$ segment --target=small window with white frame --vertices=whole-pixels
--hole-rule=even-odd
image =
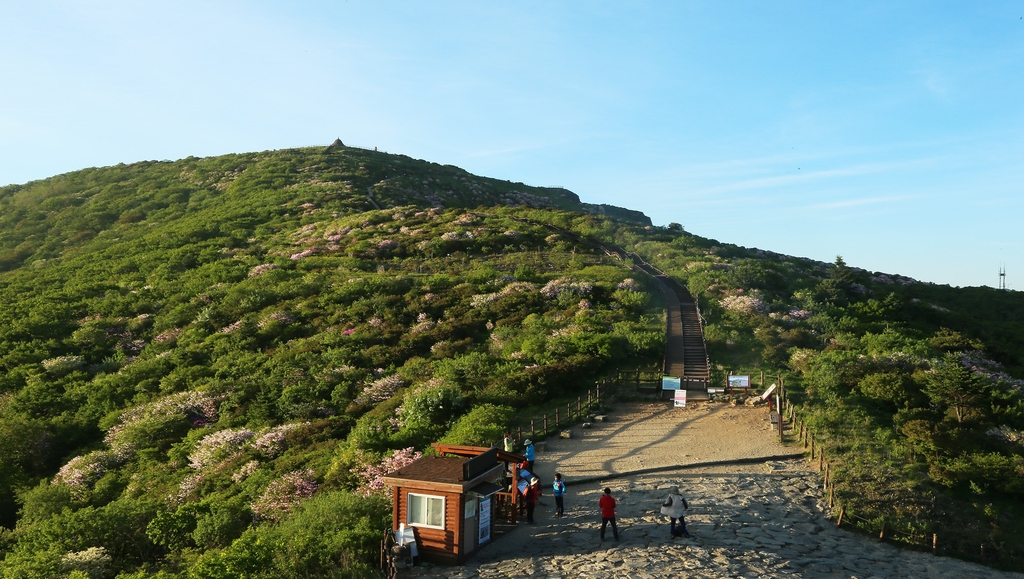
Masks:
[[[445,498],[442,496],[435,496],[412,493],[408,493],[408,524],[415,526],[419,526],[431,528],[444,529],[444,518]]]

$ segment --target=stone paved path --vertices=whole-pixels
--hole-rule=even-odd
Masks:
[[[618,407],[613,421],[581,437],[557,443],[546,453],[538,453],[538,472],[558,468],[569,481],[565,518],[553,517],[553,499],[545,496],[546,507],[538,506],[537,526],[523,524],[484,547],[465,566],[416,568],[402,573],[403,578],[457,577],[482,579],[508,577],[602,579],[615,577],[644,579],[679,578],[857,578],[1024,579],[1024,575],[1002,572],[966,562],[903,549],[837,528],[824,515],[820,476],[799,459],[719,468],[616,477],[616,466],[715,460],[724,452],[732,458],[747,458],[745,448],[774,455],[782,448],[763,444],[769,439],[763,408],[734,408],[713,404],[682,410],[641,404]],[[691,507],[686,520],[693,539],[672,539],[659,507],[670,487],[678,484]],[[621,541],[600,540],[597,500],[606,485],[619,502],[618,515]],[[684,452],[670,441],[714,438],[716,431],[722,449]],[[608,481],[574,485],[581,473],[603,469],[612,477]],[[600,452],[608,453],[596,468],[589,459],[600,458]],[[632,437],[629,444],[618,444],[620,435]],[[661,420],[670,430],[652,428]],[[647,440],[638,437],[641,430],[650,433]],[[704,433],[687,432],[700,427]]]

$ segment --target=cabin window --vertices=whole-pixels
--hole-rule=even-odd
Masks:
[[[408,521],[410,525],[420,526],[440,529],[444,529],[444,516],[445,498],[440,496],[434,496],[409,493],[408,498],[409,502],[408,515]]]

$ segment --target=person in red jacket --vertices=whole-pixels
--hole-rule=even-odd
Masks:
[[[535,476],[533,476],[530,481],[530,485],[527,489],[525,495],[527,514],[527,522],[530,524],[535,524],[534,515],[536,504],[541,494],[540,485],[540,480]]]
[[[601,511],[602,518],[601,535],[601,540],[604,541],[606,528],[609,522],[612,528],[614,538],[617,542],[619,538],[617,531],[615,510],[617,505],[615,500],[611,495],[611,488],[605,488],[604,493],[599,500],[599,504]]]

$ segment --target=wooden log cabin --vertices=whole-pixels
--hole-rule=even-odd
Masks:
[[[516,465],[526,458],[494,448],[441,445],[434,444],[439,453],[457,455],[424,457],[384,478],[385,482],[393,487],[393,530],[398,531],[402,526],[414,529],[419,555],[425,561],[443,564],[460,564],[478,549],[490,541],[495,518],[511,511],[514,523],[516,493],[505,491],[508,486],[505,477],[507,465],[512,464],[510,471],[515,478]],[[510,498],[513,503],[505,509],[501,508]]]

